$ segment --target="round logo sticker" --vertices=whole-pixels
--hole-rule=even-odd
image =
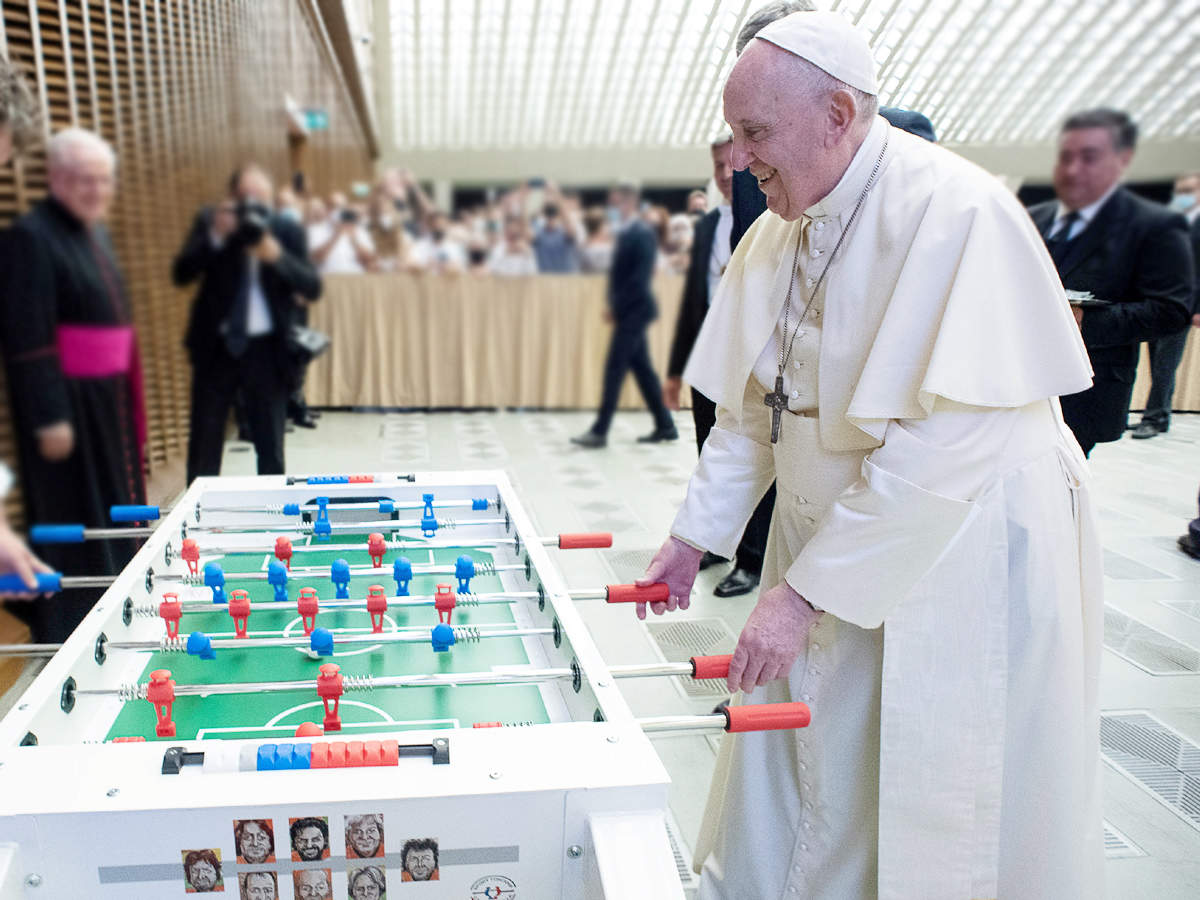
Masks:
[[[515,882],[505,876],[491,875],[479,879],[471,885],[471,900],[516,900],[517,896]]]

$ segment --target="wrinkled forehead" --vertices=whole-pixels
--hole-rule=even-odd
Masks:
[[[726,82],[723,96],[726,122],[735,127],[776,117],[790,108],[802,105],[803,97],[795,88],[798,71],[803,61],[788,52],[765,41],[752,40],[737,61]]]

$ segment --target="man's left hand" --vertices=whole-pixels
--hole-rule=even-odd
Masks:
[[[269,264],[278,261],[282,255],[283,251],[281,246],[272,234],[268,232],[263,235],[261,241],[250,249],[251,254],[261,261]]]
[[[822,615],[785,582],[761,594],[742,631],[730,664],[727,685],[731,691],[741,690],[747,692],[776,679],[787,676],[807,641],[809,629]]]
[[[28,592],[14,593],[0,593],[0,598],[31,598],[37,586],[36,573],[51,573],[53,570],[32,553],[26,544],[14,533],[9,528],[5,522],[0,521],[0,573],[13,573],[18,575],[29,588]]]
[[[1084,314],[1084,309],[1079,306],[1073,306],[1072,310],[1077,326],[1081,327]]]

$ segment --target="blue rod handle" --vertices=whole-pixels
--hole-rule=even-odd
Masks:
[[[32,526],[29,533],[30,541],[36,544],[60,544],[81,543],[85,541],[83,524],[41,524]]]
[[[0,575],[0,593],[53,593],[62,590],[62,573],[37,573],[36,578],[38,586],[36,591],[31,591],[18,574],[10,574]]]
[[[160,516],[159,506],[136,505],[117,506],[110,507],[110,517],[113,522],[133,522],[158,520]]]

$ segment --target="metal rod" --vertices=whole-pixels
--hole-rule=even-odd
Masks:
[[[720,714],[702,716],[695,715],[689,716],[670,716],[645,718],[639,719],[639,724],[646,733],[661,733],[726,730],[727,720],[725,716]]]
[[[154,574],[155,581],[178,581],[195,586],[203,586],[204,574],[174,573],[167,572]],[[328,577],[331,571],[326,567],[297,567],[289,573],[289,578]],[[455,575],[454,567],[425,565],[414,565],[412,569],[413,575]],[[375,573],[384,578],[391,577],[386,568],[369,566],[350,566],[350,575],[364,575]],[[477,570],[477,574],[490,574],[503,571],[525,571],[525,566],[517,564],[495,565],[488,564],[486,568]],[[240,580],[263,581],[268,579],[269,573],[260,571],[248,573],[228,573],[228,577]],[[111,578],[107,581],[101,580],[100,584],[108,584]],[[68,580],[64,578],[65,587]]]
[[[396,551],[432,549],[471,549],[516,544],[517,538],[484,539],[470,542],[426,541],[414,537],[397,541],[385,541],[385,550]],[[201,553],[226,556],[274,554],[274,546],[256,547],[228,547],[200,545]],[[361,551],[365,549],[362,545],[307,544],[293,547],[292,554],[328,552],[339,546]],[[557,545],[558,537],[537,539],[546,546]]]
[[[404,522],[388,519],[383,519],[372,522],[346,523],[330,523],[330,533],[349,534],[383,532],[399,529],[422,529],[422,524],[416,521]],[[193,525],[188,527],[188,534],[195,532],[213,534],[255,533],[270,529],[271,525]],[[460,520],[447,520],[438,523],[439,529],[478,526],[503,525],[503,519],[498,518]],[[314,528],[313,523],[298,523],[288,525],[287,531],[306,534],[311,533]]]
[[[238,638],[212,640],[211,649],[252,649],[275,647],[310,647],[310,637],[305,635],[297,638]],[[339,638],[338,644],[408,643],[429,643],[429,629],[422,629],[420,633],[394,632],[351,635]],[[522,628],[499,631],[482,631],[480,626],[458,626],[453,629],[457,641],[470,642],[485,638],[534,636],[553,634],[553,628]],[[105,644],[105,648],[117,650],[186,651],[186,639],[165,639],[158,641],[111,641]]]
[[[0,644],[0,657],[18,657],[25,656],[30,657],[53,656],[62,645],[50,643],[52,644]]]
[[[476,594],[456,593],[457,606],[466,607],[481,605],[505,604],[524,599],[534,599],[539,597],[538,592],[501,592]],[[404,597],[387,597],[388,608],[422,607],[435,605],[434,595],[417,595]],[[205,600],[189,600],[180,602],[182,613],[227,612],[227,604],[218,604]],[[340,609],[366,609],[367,599],[320,600],[320,611]],[[291,610],[295,608],[295,601],[256,601],[249,604],[250,611],[270,611]],[[134,608],[134,614],[146,617],[160,617],[159,605],[148,604]]]
[[[461,686],[490,686],[537,683],[548,681],[574,679],[579,673],[577,669],[556,667],[499,672],[432,673],[389,676],[343,676],[344,692],[392,687],[403,688]],[[221,694],[265,693],[314,690],[315,678],[306,680],[175,685],[175,696],[198,696]],[[691,663],[630,665],[610,668],[609,673],[615,678],[651,677],[690,674]],[[704,728],[713,720],[723,729],[726,720],[722,715],[670,717],[645,720],[656,724],[657,730],[671,730],[679,720],[698,720]],[[146,687],[142,684],[123,688],[79,689],[77,695],[100,696],[120,695],[128,698]],[[699,727],[690,723],[689,728]]]

